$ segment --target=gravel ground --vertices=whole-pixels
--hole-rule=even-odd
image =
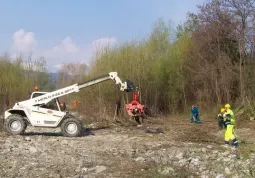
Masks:
[[[223,131],[217,130],[217,123],[206,122],[199,126],[191,124],[185,121],[181,122],[168,123],[156,122],[146,122],[142,127],[116,125],[103,128],[96,123],[88,126],[91,129],[86,129],[81,137],[73,138],[62,137],[59,129],[36,129],[30,126],[24,135],[18,136],[9,135],[0,130],[0,177],[7,178],[21,177],[30,178],[40,177],[44,178],[49,177],[59,178],[106,177],[200,177],[206,178],[213,177],[221,178],[226,177],[255,177],[255,157],[254,130],[247,128],[238,129],[237,132],[242,139],[242,135],[249,139],[243,140],[238,151],[228,148],[222,147],[223,137]],[[240,159],[237,159],[236,155],[240,155]]]

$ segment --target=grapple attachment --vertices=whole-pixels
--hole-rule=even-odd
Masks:
[[[128,92],[132,92],[137,90],[137,88],[134,84],[134,83],[129,80],[126,80],[127,88],[125,91]]]
[[[139,100],[139,96],[138,91],[135,91],[133,94],[133,101],[132,101],[129,103],[125,105],[126,109],[128,113],[131,117],[142,117],[144,114],[145,106],[141,104]]]

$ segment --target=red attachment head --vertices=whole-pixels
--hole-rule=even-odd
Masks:
[[[131,117],[138,116],[139,116],[139,117],[143,115],[144,111],[144,105],[140,104],[139,97],[139,93],[138,91],[134,91],[133,96],[133,101],[129,102],[131,103],[126,104],[126,109],[128,113]]]

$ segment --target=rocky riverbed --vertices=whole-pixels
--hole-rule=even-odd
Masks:
[[[240,148],[239,154],[241,159],[236,158],[236,151],[230,148],[226,148],[221,145],[221,139],[223,132],[216,129],[215,135],[205,135],[197,140],[183,140],[185,133],[181,132],[174,126],[163,128],[163,132],[152,132],[148,132],[148,124],[142,127],[138,127],[134,126],[130,127],[113,126],[101,129],[95,125],[90,125],[92,129],[86,129],[81,137],[73,138],[62,137],[59,129],[37,129],[30,127],[27,130],[25,135],[19,136],[12,136],[0,131],[0,177],[7,178],[22,177],[27,178],[44,177],[60,178],[105,177],[189,177],[201,177],[205,178],[214,177],[220,178],[227,177],[255,177],[255,147],[254,143],[249,143],[249,147],[245,144],[245,151]],[[187,125],[192,129],[204,130],[202,126]],[[210,142],[211,136],[215,136],[215,140],[219,139],[218,143],[214,141]],[[247,134],[248,130],[245,131],[240,128],[239,133]],[[151,127],[157,127],[154,125],[149,125]],[[244,147],[244,143],[239,146]],[[194,136],[190,135],[190,139]]]

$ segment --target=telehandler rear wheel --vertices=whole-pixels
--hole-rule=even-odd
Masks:
[[[64,120],[62,124],[61,125],[61,132],[64,136],[69,137],[76,137],[80,135],[82,130],[82,123],[78,120],[73,118],[69,118],[65,120]]]
[[[23,134],[26,129],[27,125],[23,117],[17,114],[13,114],[9,116],[8,116],[5,122],[5,127],[8,132],[14,135],[19,135]]]

